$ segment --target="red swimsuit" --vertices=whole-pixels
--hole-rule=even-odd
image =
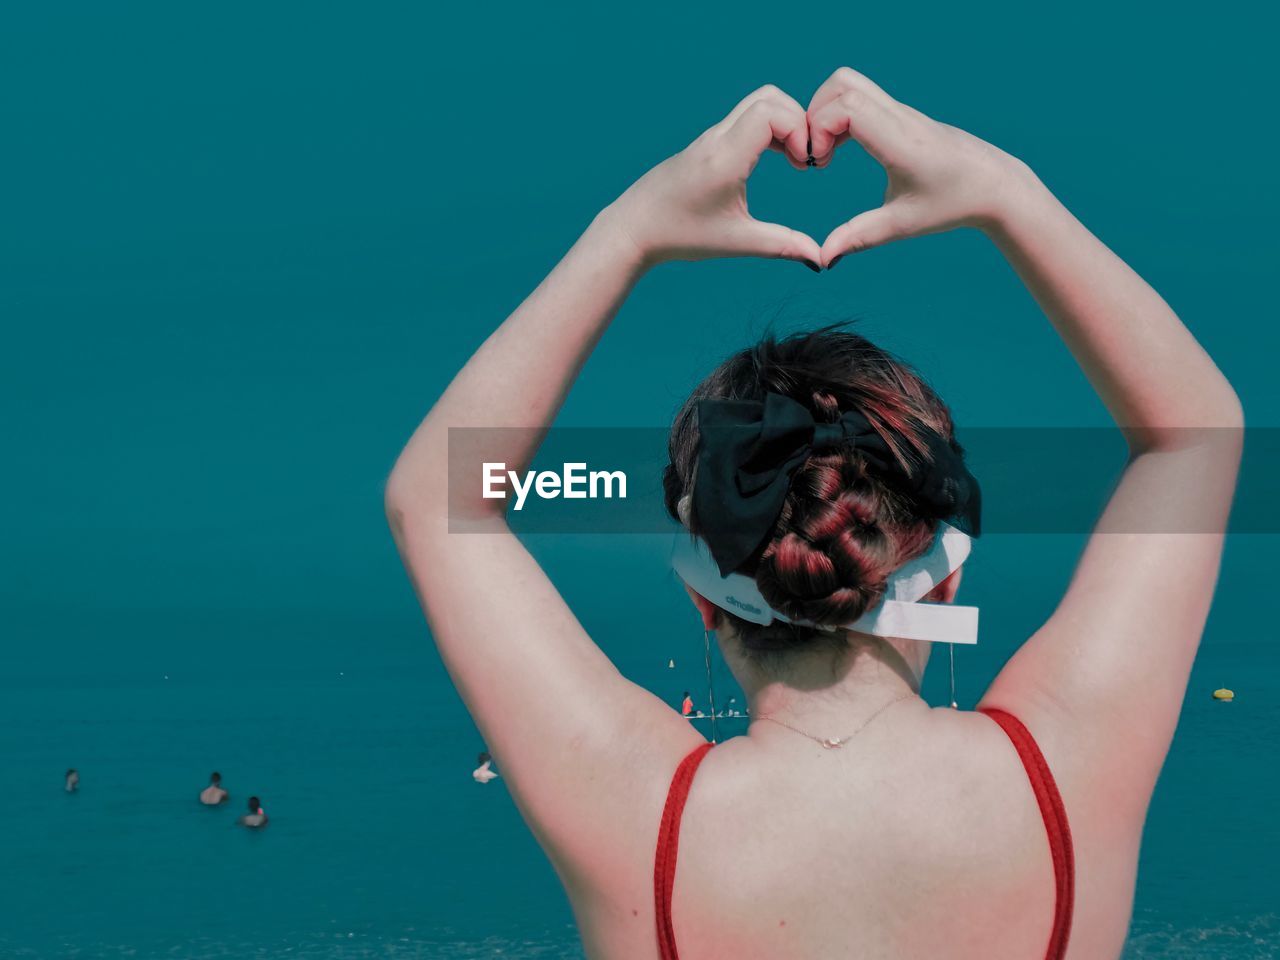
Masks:
[[[1063,803],[1051,773],[1036,743],[1024,725],[1009,713],[995,709],[982,710],[1000,725],[1015,746],[1029,778],[1046,827],[1054,869],[1056,888],[1056,904],[1053,924],[1045,960],[1061,960],[1065,956],[1072,918],[1074,893],[1074,859],[1069,827]],[[661,960],[678,960],[671,915],[671,900],[674,884],[681,817],[695,771],[713,744],[705,743],[692,750],[680,763],[673,777],[661,819],[655,861],[654,884],[658,939]]]

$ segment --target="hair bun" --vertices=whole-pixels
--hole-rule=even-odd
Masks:
[[[883,598],[888,576],[898,567],[899,552],[892,537],[879,525],[884,506],[855,454],[846,453],[812,456],[796,474],[773,536],[762,553],[756,568],[756,583],[767,603],[787,617],[823,625],[851,623]]]

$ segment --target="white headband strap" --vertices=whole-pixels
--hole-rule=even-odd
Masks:
[[[961,531],[943,522],[929,550],[890,575],[883,600],[855,621],[835,627],[879,636],[928,641],[970,644],[977,643],[978,608],[918,602],[964,563],[971,550],[971,539]],[[735,572],[723,577],[705,544],[682,529],[675,534],[671,560],[674,570],[690,588],[720,608],[752,623],[767,624],[775,620],[813,627],[809,622],[791,619],[770,607],[761,595],[753,579]]]

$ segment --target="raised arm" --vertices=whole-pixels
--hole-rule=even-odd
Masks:
[[[1025,165],[986,143],[897,102],[864,77],[842,69],[819,90],[809,108],[815,157],[824,165],[842,139],[854,138],[882,163],[890,177],[884,205],[837,228],[823,244],[824,263],[892,240],[966,225],[983,230],[1003,252],[1061,335],[1127,438],[1132,456],[1060,604],[1045,626],[1020,649],[993,683],[983,703],[1006,707],[1025,719],[1051,756],[1107,787],[1108,801],[1124,820],[1142,816],[1171,739],[1213,592],[1240,455],[1242,412],[1233,389],[1161,297],[1065,209]]]
[[[392,529],[448,670],[532,828],[570,883],[577,873],[608,872],[597,858],[616,851],[619,836],[650,845],[656,822],[626,822],[636,791],[651,782],[659,792],[679,756],[701,738],[669,706],[622,678],[562,601],[557,591],[505,523],[505,500],[483,499],[480,473],[458,477],[450,499],[449,429],[523,427],[470,435],[470,451],[519,471],[527,465],[586,359],[633,285],[646,269],[662,260],[730,256],[761,256],[809,260],[817,270],[818,245],[810,238],[781,226],[754,221],[746,210],[745,183],[764,149],[780,149],[794,165],[804,167],[807,133],[803,108],[772,87],[753,93],[686,150],[657,166],[601,213],[548,277],[486,341],[457,375],[407,444],[387,484],[386,505]],[[474,532],[450,534],[450,519]]]

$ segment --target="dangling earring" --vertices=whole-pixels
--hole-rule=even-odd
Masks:
[[[706,670],[708,689],[708,699],[711,715],[711,743],[718,743],[717,714],[713,683],[710,644],[709,637],[710,631],[704,628],[704,643]]]
[[[958,709],[958,703],[956,697],[955,670],[955,643],[949,643],[950,689],[950,707],[953,709]]]

